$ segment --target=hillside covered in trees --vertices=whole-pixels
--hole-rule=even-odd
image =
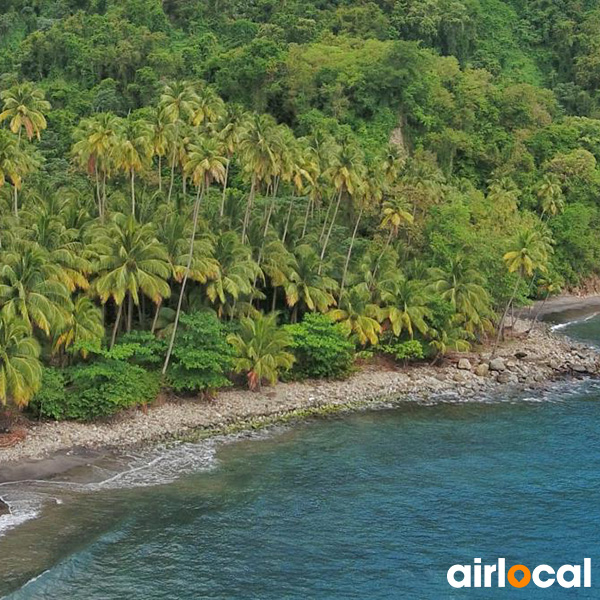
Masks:
[[[466,350],[479,340],[499,338],[511,309],[597,275],[600,256],[600,96],[600,3],[595,0],[250,0],[3,0],[0,17],[0,402],[30,408],[46,417],[88,419],[152,400],[162,385],[180,392],[210,392],[242,376],[251,388],[285,377],[339,377],[350,371],[355,354],[386,353],[401,361],[438,358],[450,350]]]

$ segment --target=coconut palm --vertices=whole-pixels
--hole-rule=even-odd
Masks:
[[[118,308],[111,340],[111,347],[114,345],[120,324],[124,299],[128,297],[127,332],[132,331],[133,305],[139,306],[141,293],[157,304],[170,295],[170,289],[167,281],[171,274],[171,270],[165,248],[156,238],[153,226],[149,224],[143,225],[138,224],[132,214],[128,216],[116,212],[107,227],[101,227],[93,233],[93,246],[97,256],[95,267],[99,274],[93,288],[104,305],[111,298]]]
[[[202,137],[198,139],[196,143],[190,146],[188,161],[185,166],[185,170],[197,187],[197,192],[192,221],[192,228],[189,243],[188,258],[180,292],[174,325],[163,367],[163,374],[166,374],[176,336],[186,286],[192,267],[199,214],[203,195],[209,193],[210,186],[213,181],[224,182],[226,157],[221,156],[218,142],[214,139]]]
[[[323,242],[320,258],[321,264],[319,268],[322,270],[325,255],[337,216],[342,199],[346,195],[351,198],[359,193],[364,180],[365,170],[362,153],[357,146],[347,141],[342,147],[332,166],[328,170],[326,175],[332,183],[336,191],[337,197],[333,214]]]
[[[400,228],[404,225],[411,225],[414,221],[413,215],[409,212],[405,198],[401,195],[397,194],[384,201],[382,213],[383,217],[380,224],[380,228],[389,231],[386,242],[379,258],[379,261],[387,251],[393,239],[397,238],[399,233]]]
[[[428,329],[426,319],[432,315],[427,303],[427,296],[425,287],[422,282],[415,280],[409,280],[403,277],[388,280],[385,284],[381,296],[384,303],[383,311],[384,317],[395,336],[400,336],[405,330],[412,340],[416,331],[426,335]]]
[[[246,235],[249,224],[255,196],[261,183],[269,183],[277,169],[279,159],[280,147],[279,141],[280,131],[277,127],[275,120],[270,115],[253,115],[248,121],[240,135],[239,152],[244,172],[250,179],[251,185],[242,226],[242,242],[246,242]]]
[[[32,332],[35,326],[49,336],[53,330],[62,326],[67,320],[72,309],[72,304],[69,291],[63,280],[63,274],[59,266],[48,261],[47,253],[37,246],[19,243],[13,250],[4,252],[0,259],[0,309],[10,318],[15,318],[23,321]]]
[[[254,390],[260,390],[262,385],[265,381],[272,385],[277,381],[280,371],[290,369],[294,361],[294,356],[286,350],[291,346],[292,340],[291,334],[284,329],[277,327],[277,314],[271,314],[266,316],[260,315],[257,319],[241,318],[239,333],[228,336],[228,341],[233,346],[237,356],[235,363],[235,371],[246,373],[249,389]]]
[[[53,346],[53,352],[57,353],[63,350],[73,349],[85,359],[89,353],[88,346],[99,347],[105,334],[102,312],[88,296],[82,295],[74,303],[73,310],[65,324],[56,334]]]
[[[327,314],[334,320],[342,324],[349,334],[353,335],[361,346],[366,346],[368,342],[373,345],[377,344],[382,330],[381,324],[384,318],[384,313],[376,304],[372,303],[368,291],[362,286],[353,286],[342,298],[338,308],[331,309]]]
[[[287,305],[293,309],[291,319],[295,323],[298,319],[298,313],[300,308],[311,311],[325,312],[336,303],[333,293],[337,288],[337,282],[330,277],[319,273],[320,260],[318,254],[311,246],[305,244],[297,247],[294,251],[296,261],[284,284],[285,295]]]
[[[537,195],[540,202],[540,206],[542,210],[541,216],[543,220],[545,215],[551,216],[555,216],[564,210],[564,197],[560,181],[557,176],[551,174],[544,177],[537,190]]]
[[[172,143],[175,132],[174,126],[167,117],[165,111],[159,108],[153,111],[150,122],[152,129],[151,143],[153,156],[158,157],[158,178],[159,192],[162,192],[162,160],[167,154],[169,148]]]
[[[19,407],[26,405],[41,386],[42,372],[42,366],[39,360],[40,346],[32,336],[28,325],[16,318],[10,316],[3,312],[0,316],[0,405],[14,404]]]
[[[9,132],[0,129],[0,188],[5,184],[7,180],[13,185],[14,191],[13,211],[16,217],[18,214],[18,199],[17,190],[21,187],[22,179],[28,168],[25,155],[18,145],[17,142]]]
[[[107,198],[106,189],[107,180],[114,166],[113,160],[118,139],[117,135],[121,121],[111,113],[102,113],[81,121],[74,134],[76,142],[73,147],[72,153],[75,160],[81,168],[85,169],[89,174],[94,176],[96,188],[96,198],[98,206],[98,214],[102,220],[105,215]]]
[[[145,170],[149,167],[153,150],[152,142],[153,132],[151,125],[146,121],[130,115],[123,123],[118,133],[113,155],[116,167],[120,169],[129,176],[131,196],[131,213],[135,218],[136,212],[135,179],[136,174]]]
[[[438,268],[431,269],[430,273],[432,289],[439,294],[442,299],[450,302],[465,327],[470,333],[487,331],[491,328],[491,318],[490,297],[484,287],[485,279],[479,272],[469,266],[466,258],[463,254],[459,254],[454,258],[450,260],[446,269]]]
[[[186,123],[190,122],[198,108],[199,102],[198,96],[192,85],[188,82],[183,81],[181,82],[174,82],[166,86],[161,95],[159,107],[163,112],[164,116],[173,124],[173,135],[171,141],[170,157],[171,163],[171,175],[168,196],[168,201],[171,201],[174,182],[175,170],[176,165],[180,148],[180,138],[182,129]]]
[[[3,102],[3,110],[0,114],[0,123],[8,120],[11,131],[20,137],[24,128],[29,141],[35,136],[39,141],[41,132],[46,129],[47,125],[45,114],[50,110],[51,106],[49,102],[45,100],[45,96],[43,91],[30,82],[24,82],[0,93],[0,98]]]
[[[242,296],[251,296],[253,289],[253,282],[262,275],[262,271],[252,256],[251,251],[246,245],[242,244],[238,235],[235,231],[227,231],[218,237],[215,247],[214,256],[219,265],[219,271],[217,277],[210,279],[206,287],[206,292],[210,302],[214,304],[220,317],[226,315],[233,316],[236,304]]]
[[[196,106],[191,118],[192,125],[196,127],[201,126],[206,127],[217,122],[224,112],[224,104],[222,100],[213,89],[204,84],[196,93],[197,99]]]
[[[544,274],[547,270],[547,264],[551,250],[550,244],[547,237],[537,229],[524,229],[518,235],[511,250],[506,253],[503,258],[509,273],[516,274],[514,287],[501,318],[495,343],[493,353],[495,353],[503,332],[505,321],[509,311],[515,300],[519,286],[524,277],[532,277],[536,270]]]

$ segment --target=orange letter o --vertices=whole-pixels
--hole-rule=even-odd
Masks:
[[[521,588],[525,587],[530,583],[531,579],[531,572],[526,566],[522,565],[513,565],[508,572],[507,577],[508,580],[511,585],[516,588]],[[520,571],[523,572],[523,576],[521,580],[519,580],[515,577],[515,573]]]

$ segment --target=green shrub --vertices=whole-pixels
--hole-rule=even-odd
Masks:
[[[154,334],[146,331],[133,331],[122,336],[117,344],[108,353],[108,355],[122,360],[127,358],[130,362],[151,370],[162,366],[165,357],[167,346],[165,340],[157,338]]]
[[[352,367],[354,358],[354,346],[347,336],[341,325],[333,323],[327,316],[316,314],[307,314],[301,323],[286,326],[287,331],[292,335],[292,350],[296,359],[293,369],[293,375],[300,378],[338,378],[348,375]]]
[[[155,400],[160,388],[160,376],[156,373],[152,373],[137,365],[114,359],[107,359],[73,367],[68,370],[69,383],[67,388],[66,405],[63,418],[82,420],[89,420],[100,417],[110,416],[124,409],[149,403]]]
[[[65,386],[66,382],[65,377],[65,371],[61,369],[46,367],[43,370],[41,388],[34,396],[29,404],[28,409],[37,416],[59,420],[64,418],[64,412],[67,405],[67,400]]]
[[[178,332],[167,377],[169,385],[175,390],[192,392],[209,391],[231,385],[227,375],[233,368],[233,349],[226,339],[226,333],[223,326],[214,313],[204,312],[198,312],[188,315],[182,314],[180,321],[181,326]]]
[[[124,409],[149,403],[155,400],[160,388],[160,378],[158,374],[149,372],[140,366],[116,359],[98,359],[93,362],[79,365],[62,370],[53,368],[44,369],[42,387],[33,400],[30,407],[38,416],[60,420],[76,420],[87,421],[96,418],[111,416]]]
[[[406,364],[411,361],[423,360],[425,356],[425,352],[422,343],[416,339],[402,342],[397,341],[387,344],[382,344],[377,348],[384,353],[393,356],[395,360],[400,361]]]

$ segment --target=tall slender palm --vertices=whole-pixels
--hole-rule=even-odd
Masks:
[[[389,230],[386,242],[379,257],[378,263],[379,263],[391,244],[392,240],[398,237],[400,229],[403,225],[411,225],[414,221],[413,215],[408,209],[406,201],[402,195],[398,194],[391,197],[384,201],[382,213],[383,216],[380,224],[380,228]]]
[[[185,166],[185,171],[191,178],[197,188],[197,192],[192,221],[193,223],[190,235],[188,259],[183,279],[173,328],[163,368],[163,374],[166,374],[170,360],[177,332],[186,285],[191,272],[192,266],[199,214],[203,195],[209,193],[210,185],[215,181],[220,183],[224,182],[226,158],[221,155],[218,141],[212,138],[201,137],[195,143],[190,146],[188,161]]]
[[[26,161],[26,157],[18,145],[16,141],[9,132],[0,130],[0,189],[9,179],[15,191],[13,195],[13,213],[18,217],[18,199],[16,191],[21,187],[22,178],[28,168]]]
[[[240,157],[244,171],[250,179],[251,185],[242,226],[242,242],[246,242],[246,234],[250,221],[250,217],[255,197],[261,182],[269,183],[277,166],[279,148],[278,143],[279,131],[274,119],[267,115],[254,115],[248,122],[240,135]]]
[[[30,82],[24,82],[0,93],[0,98],[3,102],[3,110],[0,114],[0,124],[8,119],[11,131],[21,137],[22,130],[25,129],[26,135],[30,141],[35,135],[39,141],[41,132],[46,129],[47,125],[45,115],[52,107],[46,99],[43,91]]]
[[[19,407],[26,405],[41,386],[42,372],[42,366],[39,360],[40,348],[36,340],[31,336],[31,332],[28,326],[20,320],[3,313],[0,316],[0,405],[14,404]]]
[[[327,172],[327,175],[333,184],[336,191],[337,197],[333,214],[326,234],[322,246],[320,258],[321,263],[318,269],[322,270],[323,262],[342,199],[346,194],[351,198],[358,192],[363,180],[364,172],[365,172],[362,153],[357,146],[350,142],[346,141],[342,147],[339,154],[334,163]]]
[[[516,274],[514,287],[501,318],[493,351],[495,353],[503,332],[505,322],[509,311],[515,300],[519,286],[524,277],[532,277],[535,271],[546,272],[549,255],[551,251],[551,247],[546,237],[539,231],[535,229],[525,229],[519,233],[512,249],[505,254],[503,259],[509,272]]]
[[[97,203],[99,216],[102,220],[105,215],[107,199],[106,188],[107,178],[115,165],[113,160],[118,139],[117,134],[119,129],[120,119],[109,113],[102,113],[86,119],[82,120],[75,132],[75,142],[72,153],[77,163],[95,178]]]
[[[136,174],[149,168],[152,154],[152,138],[153,134],[151,125],[146,121],[130,115],[125,121],[117,136],[117,141],[114,151],[114,158],[116,166],[129,176],[131,195],[131,213],[135,218],[136,212],[135,179]]]
[[[241,106],[237,105],[228,105],[226,114],[223,119],[223,126],[218,135],[223,147],[224,153],[227,159],[220,210],[219,214],[221,218],[224,217],[226,196],[231,164],[233,157],[239,146],[241,133],[246,126],[248,117]]]
[[[100,275],[94,283],[94,289],[103,304],[112,298],[118,308],[110,345],[114,345],[121,321],[124,298],[128,297],[127,331],[131,331],[133,314],[133,305],[139,306],[141,294],[147,296],[156,304],[171,294],[167,281],[171,273],[166,250],[156,239],[153,226],[149,224],[143,225],[138,224],[132,214],[128,216],[116,212],[109,225],[90,234],[93,238],[93,246],[97,254],[96,269]]]
[[[172,142],[175,131],[173,125],[168,119],[164,110],[159,108],[153,111],[150,123],[152,128],[151,144],[153,156],[158,157],[158,177],[159,191],[162,192],[162,160],[167,154],[169,148]]]
[[[564,198],[561,184],[559,179],[554,175],[546,175],[543,179],[537,190],[537,194],[542,210],[541,216],[543,220],[545,215],[549,216],[555,216],[564,210]]]
[[[63,275],[59,266],[48,261],[47,255],[40,247],[19,244],[15,249],[3,253],[1,258],[0,279],[0,305],[2,312],[13,318],[21,319],[31,330],[36,326],[47,335],[66,321],[72,309],[72,305],[69,290],[63,282]]]
[[[171,175],[168,196],[168,201],[171,201],[178,154],[178,144],[182,129],[186,123],[190,122],[198,108],[199,102],[198,94],[190,83],[185,81],[171,83],[165,87],[161,95],[159,108],[163,111],[165,116],[174,126],[173,133],[173,137],[170,154],[171,166]]]
[[[225,110],[224,104],[222,100],[213,89],[203,84],[197,92],[197,103],[191,119],[192,125],[196,127],[202,126],[206,127],[217,122],[223,114]]]

